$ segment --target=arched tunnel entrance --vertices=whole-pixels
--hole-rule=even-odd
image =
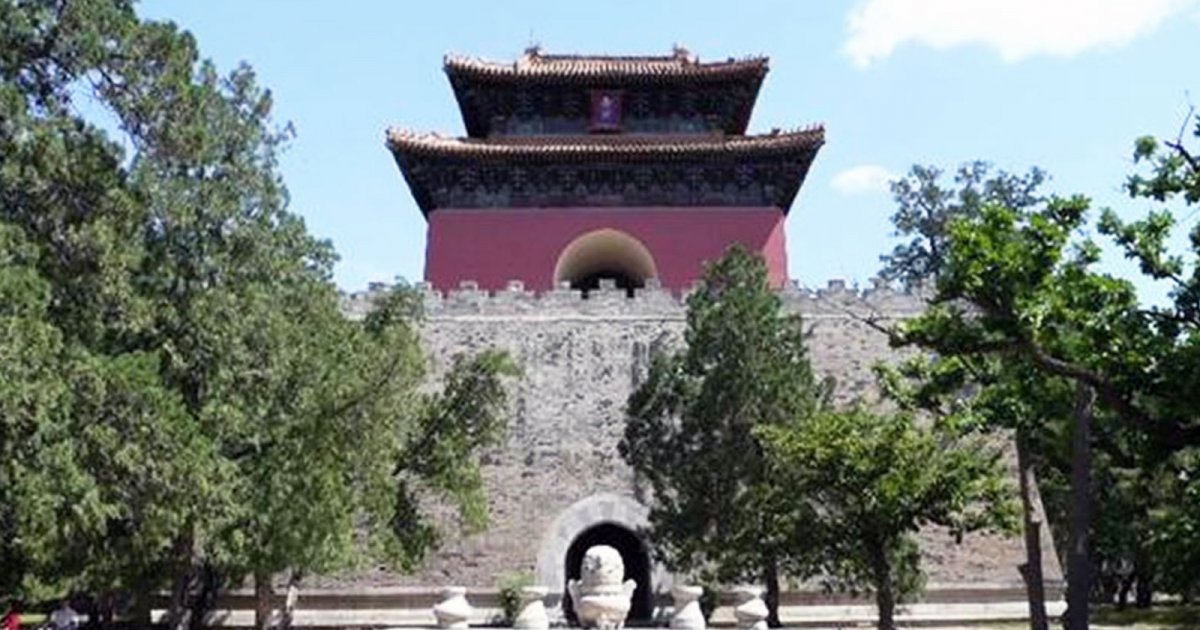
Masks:
[[[600,280],[614,280],[617,288],[623,289],[632,297],[633,290],[644,286],[647,279],[658,277],[655,261],[649,251],[640,241],[626,233],[613,229],[606,228],[589,232],[578,237],[564,248],[557,261],[554,273],[555,283],[569,282],[572,289],[583,290],[585,297],[589,291],[599,288]]]
[[[632,597],[630,613],[627,618],[627,626],[653,621],[653,592],[651,582],[651,563],[648,549],[644,541],[631,530],[613,523],[602,523],[586,529],[572,542],[566,553],[564,573],[567,581],[579,579],[582,559],[588,548],[598,545],[606,545],[614,548],[620,553],[624,566],[624,580],[635,580],[637,587]],[[571,627],[578,627],[578,622],[574,610],[574,604],[569,596],[565,596],[562,605],[564,616]],[[565,582],[563,586],[564,595],[569,592]]]

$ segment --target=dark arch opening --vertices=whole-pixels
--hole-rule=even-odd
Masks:
[[[625,291],[632,298],[635,289],[644,288],[646,279],[657,277],[657,268],[650,252],[640,241],[626,233],[613,229],[605,228],[592,231],[576,238],[563,249],[556,263],[554,273],[554,282],[567,282],[572,289],[581,290],[585,299],[590,291],[598,289],[602,280],[612,280],[617,288]]]
[[[571,289],[583,291],[585,298],[590,291],[599,289],[601,280],[614,280],[616,288],[626,292],[627,297],[633,297],[635,289],[644,288],[644,280],[619,269],[600,269],[578,278],[571,280]]]
[[[572,543],[567,551],[565,561],[565,575],[567,580],[579,579],[582,559],[588,548],[598,545],[606,545],[614,548],[620,553],[624,566],[624,580],[633,579],[637,584],[631,603],[631,609],[626,621],[626,625],[647,624],[653,620],[653,600],[650,576],[651,566],[648,550],[644,541],[629,529],[612,523],[602,523],[585,530]],[[577,627],[579,623],[565,582],[563,590],[565,595],[562,606],[568,625]]]

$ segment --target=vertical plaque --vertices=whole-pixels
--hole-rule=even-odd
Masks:
[[[622,102],[622,92],[618,90],[593,90],[591,94],[591,113],[589,131],[594,132],[619,132],[621,128]]]

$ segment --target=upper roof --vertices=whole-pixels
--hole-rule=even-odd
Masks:
[[[472,78],[493,81],[527,81],[541,83],[575,83],[592,84],[598,81],[632,84],[740,79],[761,79],[768,70],[768,58],[760,56],[713,62],[702,62],[686,49],[676,46],[671,55],[655,56],[562,55],[544,54],[540,47],[531,47],[515,62],[496,62],[466,56],[446,55],[444,62],[445,71],[452,77]]]
[[[694,120],[698,127],[718,129],[730,134],[745,133],[757,94],[768,69],[768,58],[760,56],[703,63],[686,49],[677,46],[669,56],[551,55],[534,46],[513,62],[500,62],[447,54],[443,64],[461,111],[468,136],[479,137],[512,132],[506,125],[514,120],[526,121],[532,118],[586,118],[586,104],[593,90],[623,90],[629,103],[628,116],[675,116]]]

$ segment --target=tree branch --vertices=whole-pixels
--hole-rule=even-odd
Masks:
[[[1195,105],[1190,105],[1187,113],[1184,118],[1179,131],[1174,142],[1167,141],[1163,143],[1168,147],[1176,151],[1189,165],[1193,173],[1200,174],[1200,161],[1187,150],[1184,146],[1184,139],[1188,125],[1195,115]]]
[[[1165,142],[1164,144],[1175,151],[1187,162],[1193,173],[1200,173],[1200,161],[1185,148],[1181,142]]]
[[[1098,397],[1109,409],[1141,426],[1143,430],[1162,442],[1178,446],[1200,442],[1200,427],[1186,427],[1175,424],[1164,424],[1131,400],[1108,379],[1097,372],[1054,356],[1027,337],[1022,337],[1017,340],[1017,350],[1027,355],[1038,365],[1052,374],[1070,379],[1089,386],[1095,391]]]

